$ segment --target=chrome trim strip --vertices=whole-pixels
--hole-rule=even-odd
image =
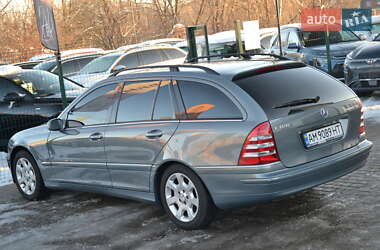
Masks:
[[[132,164],[114,163],[107,163],[107,167],[111,170],[131,171],[150,171],[152,165],[146,164]]]
[[[81,162],[73,162],[70,161],[66,162],[51,162],[51,165],[75,165],[79,167],[82,166],[100,166],[104,167],[106,166],[106,162],[102,163],[97,163]]]
[[[154,121],[150,121],[132,122],[114,123],[105,124],[99,125],[90,125],[79,127],[77,128],[86,128],[103,127],[109,127],[116,126],[131,125],[148,124],[165,123],[177,123],[180,121],[178,120],[152,120]]]
[[[80,127],[72,128],[66,128],[68,129],[85,128],[104,127],[110,127],[117,126],[130,125],[149,124],[169,123],[177,123],[182,122],[186,123],[195,122],[230,122],[228,121],[237,122],[241,122],[245,120],[241,119],[213,119],[205,120],[199,119],[201,120],[155,120],[151,121],[131,122],[115,123],[96,125],[88,125]]]
[[[237,122],[241,122],[245,120],[241,119],[212,119],[206,120],[206,119],[204,120],[200,119],[198,120],[180,120],[181,123],[185,123],[202,122],[230,122],[228,121]]]

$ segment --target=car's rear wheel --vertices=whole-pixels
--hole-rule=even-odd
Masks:
[[[210,224],[214,217],[215,207],[208,192],[198,176],[186,167],[179,165],[174,165],[165,170],[162,176],[160,186],[160,195],[161,201],[165,210],[173,222],[182,228],[186,230],[203,228]]]
[[[37,200],[44,197],[47,191],[44,185],[42,177],[38,167],[34,159],[28,152],[24,151],[19,151],[16,155],[12,162],[12,173],[15,178],[16,185],[19,191],[26,199],[31,200]]]

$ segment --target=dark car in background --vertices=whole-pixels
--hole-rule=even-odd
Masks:
[[[323,31],[306,31],[302,29],[300,24],[292,24],[292,25],[281,26],[281,39],[283,54],[286,57],[290,59],[300,61],[313,66],[326,72],[328,72],[328,67],[326,47],[326,33]],[[344,63],[346,55],[358,47],[366,43],[367,42],[361,40],[356,34],[350,31],[330,31],[330,47],[332,70],[331,75],[344,82]],[[270,51],[275,54],[280,54],[280,50],[278,40],[278,35],[275,35],[271,43],[272,43]]]
[[[344,66],[345,78],[345,83],[356,92],[360,95],[370,95],[376,90],[380,90],[380,35],[376,36],[373,41],[374,42],[369,42],[361,46],[353,51],[347,55]]]
[[[21,70],[4,73],[0,71],[0,151],[5,151],[9,139],[12,135],[19,131],[45,123],[50,119],[57,116],[63,109],[60,92],[59,80],[58,76],[46,71],[32,70]],[[64,81],[66,89],[66,93],[70,102],[78,95],[83,92],[83,88],[70,80],[66,79]]]
[[[253,60],[227,60],[193,65],[151,66],[155,68],[116,74],[94,86],[75,100],[55,119],[44,125],[19,132],[9,142],[8,161],[15,182],[21,194],[29,200],[41,199],[48,188],[67,189],[99,193],[159,203],[175,223],[185,229],[197,229],[207,226],[215,216],[215,207],[225,209],[258,203],[292,194],[336,179],[364,166],[372,145],[366,138],[360,99],[345,85],[328,75],[302,63],[285,60],[274,60],[271,56]]]
[[[69,77],[74,75],[77,73],[84,67],[89,63],[95,59],[105,54],[101,53],[95,53],[93,54],[89,54],[72,56],[68,57],[62,59],[62,68],[63,74],[65,77]],[[36,65],[33,69],[38,70],[42,70],[51,72],[54,74],[58,75],[58,69],[56,59],[49,59],[51,60],[44,61]]]

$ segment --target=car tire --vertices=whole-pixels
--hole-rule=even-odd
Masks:
[[[181,228],[187,230],[199,229],[207,227],[213,219],[216,211],[215,206],[207,190],[198,176],[193,171],[182,165],[177,164],[171,166],[165,170],[161,177],[160,188],[160,195],[162,206],[172,221]]]
[[[44,185],[42,176],[36,162],[31,154],[26,151],[19,151],[15,156],[12,162],[12,174],[14,178],[17,187],[19,191],[23,197],[29,200],[38,200],[46,196],[47,190]]]

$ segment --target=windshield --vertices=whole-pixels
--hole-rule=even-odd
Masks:
[[[109,69],[114,63],[122,54],[123,53],[118,53],[116,54],[108,55],[97,58],[92,61],[84,67],[77,73],[79,74],[87,74],[100,73],[107,72]]]
[[[38,71],[33,70],[29,71],[25,71],[14,74],[9,75],[5,76],[28,91],[32,94],[39,97],[43,97],[58,94],[60,93],[60,87],[59,78],[57,75],[44,71]],[[82,88],[76,85],[68,79],[64,79],[64,82],[66,91],[77,90],[81,90]]]
[[[324,45],[326,44],[326,35],[325,31],[302,31],[303,39],[304,39],[305,47],[310,47]],[[356,41],[360,41],[360,38],[350,31],[330,31],[330,44],[333,44],[343,42]]]
[[[54,66],[55,68],[56,62],[55,60],[49,60],[51,61],[47,61],[40,63],[33,67],[33,69],[40,70],[42,70],[49,71],[53,69]]]

